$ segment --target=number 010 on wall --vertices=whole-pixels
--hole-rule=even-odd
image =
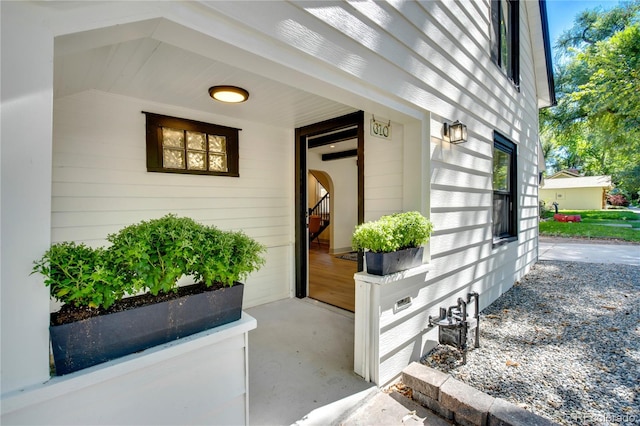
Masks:
[[[390,121],[385,122],[379,121],[374,118],[370,120],[370,135],[384,139],[391,139],[391,133],[392,127]]]

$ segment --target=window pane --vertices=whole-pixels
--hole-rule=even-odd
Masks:
[[[494,63],[499,64],[500,62],[500,42],[499,44],[500,36],[500,0],[491,0],[491,58]]]
[[[510,76],[512,76],[511,63],[511,42],[512,38],[511,31],[511,24],[510,20],[511,14],[509,1],[505,0],[501,0],[500,15],[500,64],[502,69]]]
[[[226,137],[224,136],[208,135],[209,147],[209,151],[211,152],[226,153]]]
[[[161,172],[239,177],[239,162],[238,147],[239,129],[174,117],[145,112],[146,118],[146,164],[148,172]]]
[[[225,154],[215,154],[211,153],[209,156],[209,171],[227,172],[228,170],[227,163],[227,159]]]
[[[170,128],[162,128],[163,136],[163,147],[174,147],[178,148],[180,147],[184,147],[184,131]]]
[[[507,192],[510,191],[510,170],[511,156],[503,151],[498,149],[494,149],[493,154],[493,191],[503,191]]]
[[[205,135],[204,133],[187,131],[187,147],[188,149],[204,151],[206,150]]]
[[[163,167],[167,168],[180,169],[184,169],[185,167],[184,154],[183,150],[172,149],[166,148],[163,151]]]
[[[509,206],[510,202],[510,198],[508,195],[498,194],[494,194],[493,201],[493,234],[495,237],[499,237],[510,234],[510,210]]]
[[[516,197],[517,146],[511,141],[497,132],[494,132],[494,138],[492,179],[493,191],[493,216],[492,214],[494,244],[500,244],[517,239],[517,195]]]
[[[192,151],[188,150],[187,153],[187,168],[191,170],[206,170],[206,162],[205,160],[206,156],[205,152],[196,151]]]

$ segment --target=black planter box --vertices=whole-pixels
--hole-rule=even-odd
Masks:
[[[234,286],[205,292],[155,304],[129,310],[91,318],[72,323],[50,327],[50,331],[56,374],[63,375],[184,337],[215,327],[239,320],[241,316],[244,285],[237,282]]]
[[[422,265],[423,251],[423,247],[417,248],[412,248],[386,253],[381,253],[365,252],[367,269],[368,274],[383,276],[398,272]]]

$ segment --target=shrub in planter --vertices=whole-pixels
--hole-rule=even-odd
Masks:
[[[45,285],[51,286],[51,296],[64,304],[61,310],[75,322],[58,324],[59,313],[53,313],[50,331],[57,374],[64,374],[74,371],[239,319],[241,315],[243,285],[237,282],[263,265],[265,247],[240,232],[223,231],[211,226],[205,226],[190,219],[168,215],[163,218],[140,222],[107,237],[112,244],[109,248],[93,248],[71,242],[54,244],[35,264],[33,271],[45,275]],[[177,282],[184,275],[191,275],[202,283],[178,288]],[[147,291],[147,294],[127,298],[123,296]]]
[[[113,244],[108,250],[112,253],[112,267],[115,272],[126,277],[131,280],[136,290],[143,291],[156,295],[161,292],[168,292],[176,289],[178,280],[190,271],[195,260],[195,252],[194,243],[199,232],[203,232],[207,228],[189,218],[179,218],[174,215],[167,215],[161,218],[145,221],[125,227],[115,234],[110,234],[106,239]]]
[[[244,280],[253,271],[257,270],[264,265],[265,259],[261,256],[265,248],[242,232],[234,232],[222,231],[214,227],[207,227],[196,235],[193,241],[194,258],[189,267],[189,272],[197,282],[201,282],[208,286],[218,283],[227,286],[232,286],[234,282]]]
[[[352,245],[354,250],[368,250],[372,252],[390,252],[410,248],[418,247],[426,243],[430,238],[433,228],[432,223],[418,212],[414,211],[383,216],[377,221],[367,222],[357,226],[352,237]]]
[[[417,266],[422,262],[422,247],[430,238],[433,228],[432,223],[418,212],[406,212],[383,216],[379,220],[361,224],[356,228],[352,237],[352,246],[354,250],[366,250],[367,272],[378,275],[384,275]],[[394,253],[390,255],[381,255],[385,253]]]
[[[52,245],[35,264],[33,272],[38,272],[45,276],[44,284],[50,287],[51,296],[67,306],[108,309],[117,301],[123,298],[125,294],[132,293],[135,287],[126,275],[121,274],[112,266],[113,252],[100,248],[90,248],[83,244],[77,244],[73,242],[65,242]]]

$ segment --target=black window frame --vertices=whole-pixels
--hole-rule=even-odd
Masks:
[[[146,116],[146,138],[147,172],[154,172],[203,175],[239,177],[239,133],[241,129],[203,122],[142,111]],[[194,170],[186,168],[186,156],[185,160],[185,169],[165,168],[163,164],[162,127],[186,131],[200,132],[210,135],[226,136],[227,171]],[[207,143],[207,165],[210,152]]]
[[[519,77],[519,27],[519,9],[520,5],[518,0],[491,0],[491,59],[501,70],[515,86],[519,91],[519,86],[520,82]],[[509,6],[506,12],[508,14],[510,38],[507,41],[503,38],[501,30],[501,18],[505,13],[503,5]],[[510,48],[511,54],[509,63],[504,63],[501,53],[505,42],[510,44],[506,48]]]
[[[518,154],[517,145],[499,132],[494,131],[493,162],[496,158],[496,149],[510,156],[508,181],[509,185],[508,190],[496,190],[494,184],[495,162],[492,168],[492,187],[493,193],[492,216],[492,229],[493,243],[494,247],[510,242],[518,240],[517,212],[518,208],[517,201],[517,158]],[[508,208],[505,212],[505,204]]]

